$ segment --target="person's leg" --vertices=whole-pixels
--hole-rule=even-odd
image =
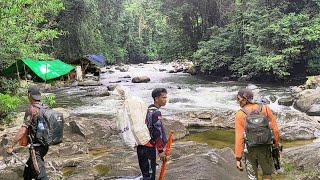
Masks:
[[[149,158],[150,156],[150,161],[151,167],[152,173],[151,171],[152,175],[152,180],[155,180],[156,172],[156,149],[154,146],[153,148],[149,148],[148,150],[150,155]]]
[[[257,180],[258,178],[258,167],[256,154],[255,149],[251,148],[248,153],[245,154],[245,168],[248,175],[248,178],[251,180]]]
[[[35,147],[36,153],[36,157],[39,169],[40,169],[40,172],[37,177],[37,180],[48,180],[48,178],[46,172],[45,166],[44,157],[47,153],[48,151],[48,147]]]
[[[32,180],[33,177],[34,179],[33,173],[34,175],[32,168],[33,166],[32,161],[30,156],[26,164],[29,166],[27,167],[25,167],[23,175],[24,179],[25,180]]]
[[[154,173],[153,174],[154,170],[152,168],[152,160],[150,152],[151,152],[150,149],[152,149],[152,148],[140,145],[137,148],[137,152],[139,163],[140,168],[143,176],[143,180],[151,180],[155,179]]]
[[[260,167],[261,167],[263,174],[263,180],[269,180],[271,179],[271,175],[273,172],[273,163],[272,159],[271,148],[269,147],[264,147],[260,149],[259,150],[258,159]]]

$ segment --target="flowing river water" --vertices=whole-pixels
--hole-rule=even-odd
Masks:
[[[142,66],[132,64],[127,72],[121,72],[117,70],[111,69],[113,73],[108,72],[102,74],[101,78],[102,88],[106,86],[118,83],[130,88],[131,93],[142,98],[148,104],[152,104],[151,92],[154,88],[161,87],[167,88],[168,92],[169,103],[162,109],[163,117],[169,117],[174,114],[190,111],[203,112],[201,111],[224,113],[236,112],[239,108],[235,98],[238,90],[248,85],[249,83],[230,81],[219,82],[197,76],[192,76],[186,73],[168,73],[164,71],[159,71],[159,69],[172,69],[172,65],[168,64],[145,64]],[[72,108],[72,112],[74,116],[98,117],[104,117],[109,118],[115,116],[121,100],[114,95],[102,97],[86,97],[87,88],[79,87],[73,88],[68,88],[55,91],[57,104],[55,106]],[[213,128],[189,128],[191,134],[181,141],[190,140],[207,143],[211,146],[216,148],[229,147],[234,148],[234,130],[230,130]],[[298,111],[291,107],[279,105],[277,102],[280,97],[284,97],[290,95],[290,87],[285,86],[265,84],[261,83],[256,85],[261,88],[260,94],[268,98],[272,96],[277,98],[276,102],[271,102],[270,107],[276,112]],[[138,76],[147,76],[152,80],[148,83],[132,83],[130,78],[123,78],[128,75],[132,78]],[[297,146],[307,144],[312,142],[312,140],[303,140],[305,141],[284,142],[285,147]]]

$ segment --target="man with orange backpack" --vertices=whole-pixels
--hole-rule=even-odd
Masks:
[[[237,100],[241,108],[235,115],[235,132],[236,130],[235,139],[235,147],[236,165],[239,170],[242,170],[241,158],[244,156],[245,167],[247,171],[249,179],[254,180],[258,180],[258,164],[261,168],[263,173],[263,179],[267,180],[271,179],[271,175],[273,171],[273,163],[271,151],[272,147],[277,148],[279,147],[280,139],[278,127],[275,119],[271,110],[269,106],[265,104],[257,104],[253,102],[253,92],[249,89],[240,89],[237,96]]]

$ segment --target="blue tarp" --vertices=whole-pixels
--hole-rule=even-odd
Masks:
[[[86,55],[85,58],[89,60],[94,64],[101,67],[105,65],[105,63],[106,57],[99,55],[93,54],[89,54],[91,55]]]

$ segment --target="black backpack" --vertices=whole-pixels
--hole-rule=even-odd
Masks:
[[[36,106],[39,108],[39,112],[36,121],[37,119],[36,127],[33,127],[33,134],[34,138],[33,139],[34,143],[39,143],[44,146],[56,145],[61,143],[63,138],[63,133],[64,121],[63,114],[59,112],[53,110],[48,107],[44,106]]]
[[[241,110],[246,114],[245,123],[245,143],[246,143],[248,147],[255,147],[259,146],[272,145],[273,141],[273,135],[272,130],[269,123],[270,121],[268,117],[261,112],[263,105],[261,104],[260,103],[257,110],[250,111],[243,108]]]

